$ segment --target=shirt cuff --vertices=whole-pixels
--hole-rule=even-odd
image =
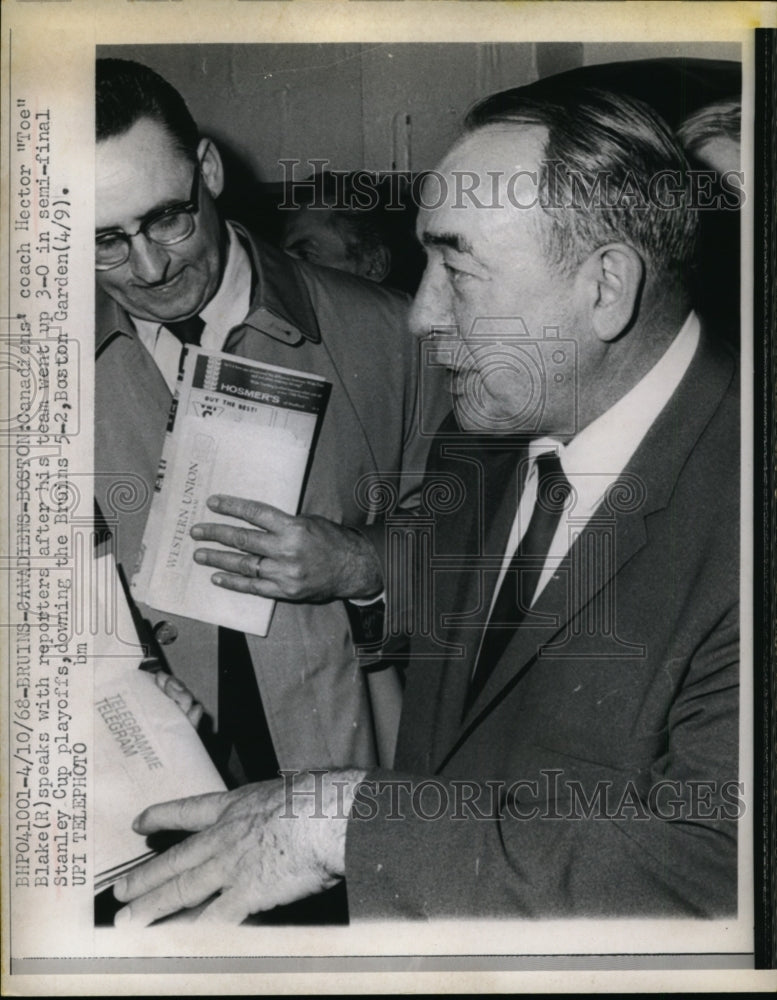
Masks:
[[[380,594],[372,598],[364,599],[354,598],[348,599],[348,603],[352,604],[359,608],[364,608],[369,607],[379,602],[385,603],[385,591],[382,591]]]

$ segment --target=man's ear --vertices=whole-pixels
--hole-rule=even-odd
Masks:
[[[360,275],[373,281],[380,283],[387,277],[391,269],[391,254],[389,249],[385,246],[381,246],[368,251],[363,257],[359,271]]]
[[[207,138],[202,138],[199,143],[197,149],[197,155],[203,180],[209,192],[214,199],[218,197],[223,190],[224,180],[223,166],[220,154],[214,142]]]
[[[597,337],[604,342],[612,341],[622,334],[632,323],[638,310],[645,274],[645,267],[641,255],[629,245],[618,243],[598,248],[584,262],[579,273],[584,283],[592,327]]]

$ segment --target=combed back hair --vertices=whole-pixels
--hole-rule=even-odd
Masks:
[[[124,134],[141,118],[150,118],[165,128],[181,152],[192,162],[196,161],[199,132],[184,100],[177,90],[158,74],[149,68],[134,61],[112,58],[101,58],[96,61],[96,138],[98,142]]]
[[[571,273],[593,250],[612,242],[626,243],[640,253],[653,275],[685,278],[693,264],[698,222],[691,200],[686,156],[664,121],[645,104],[628,96],[547,80],[495,94],[478,103],[467,115],[465,126],[468,132],[495,125],[536,125],[548,130],[539,174],[537,194],[544,213],[539,235],[546,258],[564,273]]]
[[[677,129],[678,139],[687,153],[691,153],[711,140],[724,137],[738,144],[741,137],[741,103],[737,100],[731,99],[714,102],[697,110],[686,118]]]

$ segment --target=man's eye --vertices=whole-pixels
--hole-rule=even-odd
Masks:
[[[308,244],[301,243],[299,244],[292,244],[284,248],[285,252],[289,255],[297,259],[305,261],[310,261],[316,259],[315,249]]]
[[[460,270],[445,262],[444,267],[450,281],[456,283],[457,283],[469,276],[467,272]]]
[[[189,226],[189,219],[186,212],[171,212],[155,219],[148,227],[148,232],[155,238],[160,238],[177,235]]]
[[[115,249],[122,245],[124,238],[117,234],[104,234],[95,238],[96,245],[103,251],[110,251],[111,249]]]

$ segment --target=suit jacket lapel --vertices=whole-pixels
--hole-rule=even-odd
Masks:
[[[610,491],[531,610],[534,614],[518,628],[486,684],[465,715],[439,766],[443,766],[471,731],[482,722],[507,693],[541,657],[541,650],[553,642],[553,656],[564,655],[564,630],[616,574],[647,542],[646,522],[651,514],[667,506],[681,469],[733,378],[734,362],[724,350],[702,338],[695,357],[676,392],[652,426],[625,471]],[[604,548],[596,543],[604,532],[614,541],[610,558],[600,558],[596,573],[591,574],[590,551],[600,554]],[[641,656],[641,647],[635,645],[633,655]],[[619,643],[619,655],[629,654]],[[458,689],[452,695],[458,700]]]
[[[466,491],[467,519],[453,519],[440,532],[438,543],[440,552],[462,554],[450,571],[435,575],[435,619],[441,622],[446,640],[455,644],[462,652],[439,661],[431,668],[434,672],[435,723],[432,739],[433,758],[444,752],[460,727],[462,712],[506,543],[520,494],[525,446],[520,440],[479,437],[449,446],[445,456],[456,461],[456,474],[463,478]]]

